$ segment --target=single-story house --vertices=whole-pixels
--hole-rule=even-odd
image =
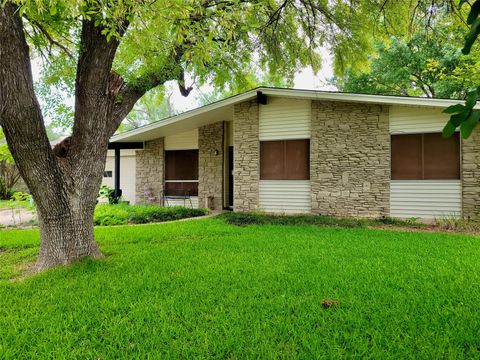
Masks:
[[[452,100],[374,95],[261,87],[112,137],[106,166],[104,183],[123,190],[123,197],[132,203],[157,202],[167,205],[178,204],[197,207],[209,207],[216,210],[230,208],[236,211],[260,210],[282,213],[310,213],[341,216],[370,217],[431,218],[447,216],[474,217],[480,209],[480,128],[467,140],[461,140],[458,133],[448,139],[442,139],[441,131],[449,117],[441,112],[445,107],[459,102]]]

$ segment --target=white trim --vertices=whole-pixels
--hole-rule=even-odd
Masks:
[[[264,95],[275,97],[286,97],[302,99],[352,102],[378,104],[393,105],[406,105],[426,107],[446,107],[463,101],[461,100],[456,100],[391,96],[361,94],[343,93],[313,90],[291,89],[287,89],[260,87],[241,94],[195,109],[162,120],[112,137],[110,142],[119,142],[126,141],[135,136],[144,134],[156,129],[170,125],[216,110],[252,99],[256,97],[257,91],[261,91]],[[480,109],[480,106],[475,107]]]

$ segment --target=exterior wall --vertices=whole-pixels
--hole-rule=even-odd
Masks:
[[[212,210],[223,210],[223,175],[224,153],[224,122],[218,122],[213,124],[201,127],[199,130],[199,169],[198,204],[202,207],[208,207],[207,201],[208,197],[213,197]]]
[[[160,138],[152,141],[145,142],[145,149],[136,151],[136,203],[145,203],[145,192],[150,191],[153,196],[160,202],[163,191],[164,185],[163,181],[164,177],[164,138]]]
[[[270,97],[267,105],[260,105],[259,110],[259,137],[260,141],[282,140],[305,139],[310,139],[311,131],[311,100],[306,100],[278,98]],[[311,197],[310,193],[311,189],[309,180],[259,180],[259,208],[268,212],[293,213],[307,213],[311,212]]]
[[[182,150],[199,149],[199,132],[198,128],[193,130],[165,137],[164,140],[164,150]]]
[[[478,217],[480,214],[480,129],[477,127],[468,139],[462,140],[462,167],[461,171],[463,187],[462,188],[462,208],[464,217]]]
[[[120,150],[120,187],[122,191],[122,197],[124,199],[132,204],[136,203],[136,178],[134,175],[136,172],[136,158],[134,150]],[[112,177],[104,177],[102,181],[102,185],[106,185],[112,188],[114,187],[115,172],[114,165],[115,162],[114,151],[109,150],[106,160],[105,171],[112,171]]]
[[[312,212],[326,215],[376,217],[389,216],[390,150],[388,107],[377,105],[320,101],[312,101],[312,131],[310,155],[311,159],[311,188]]]
[[[310,138],[311,116],[311,101],[307,100],[276,98],[272,97],[268,99],[268,104],[259,106],[259,140],[281,140],[304,139]]]
[[[255,100],[251,100],[234,106],[234,179],[235,183],[234,190],[234,211],[250,211],[258,209],[259,187],[259,106]]]
[[[444,216],[460,216],[462,212],[462,180],[392,180],[391,185],[390,198],[391,216],[402,218],[417,217],[427,219],[431,219]],[[450,116],[442,113],[442,108],[434,108],[432,109],[420,107],[392,106],[390,112],[390,134],[407,134],[441,132]],[[465,178],[466,173],[461,177]]]

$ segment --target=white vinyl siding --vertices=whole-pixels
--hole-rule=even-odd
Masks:
[[[390,134],[397,134],[420,133],[441,132],[449,118],[449,115],[442,113],[443,108],[427,108],[396,106],[392,106],[389,113],[390,127]]]
[[[405,218],[414,217],[429,219],[439,218],[449,216],[457,216],[461,215],[461,180],[392,180],[390,187],[390,215],[393,217]]]
[[[134,150],[121,150],[120,167],[120,187],[122,191],[122,195],[123,199],[133,204],[135,203],[136,195],[136,159],[134,155]],[[112,152],[109,151],[106,161],[105,171],[112,171],[112,177],[103,178],[102,185],[106,185],[112,188],[114,187],[115,172],[114,167],[115,158]]]
[[[260,180],[259,185],[259,208],[267,212],[286,213],[307,213],[311,212],[311,189],[309,180]]]
[[[196,209],[199,208],[198,200],[198,196],[193,196],[184,200],[185,199],[168,199],[168,198],[164,200],[164,206],[184,206],[188,208],[192,208]]]
[[[311,100],[304,100],[277,98],[269,97],[267,105],[260,105],[259,116],[259,136],[260,140],[277,140],[300,139],[305,139],[310,138],[311,120]]]
[[[165,150],[183,150],[198,149],[198,129],[194,129],[194,130],[173,135],[169,136],[165,136],[164,145]]]

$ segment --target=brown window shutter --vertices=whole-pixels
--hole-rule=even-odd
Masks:
[[[457,133],[447,139],[443,138],[441,133],[429,133],[424,135],[424,179],[460,179],[460,143],[459,134]]]
[[[391,180],[417,180],[422,179],[422,134],[410,134],[406,135],[391,135]]]
[[[260,180],[280,180],[284,178],[285,170],[285,141],[261,141],[260,144]]]
[[[269,141],[264,141],[260,142],[260,180],[309,180],[309,162],[310,142],[307,138],[300,140],[291,140]]]
[[[310,141],[307,139],[303,139],[301,140],[292,140],[286,141],[285,152],[286,164],[285,179],[292,180],[309,180],[310,176],[309,171],[309,163]]]

